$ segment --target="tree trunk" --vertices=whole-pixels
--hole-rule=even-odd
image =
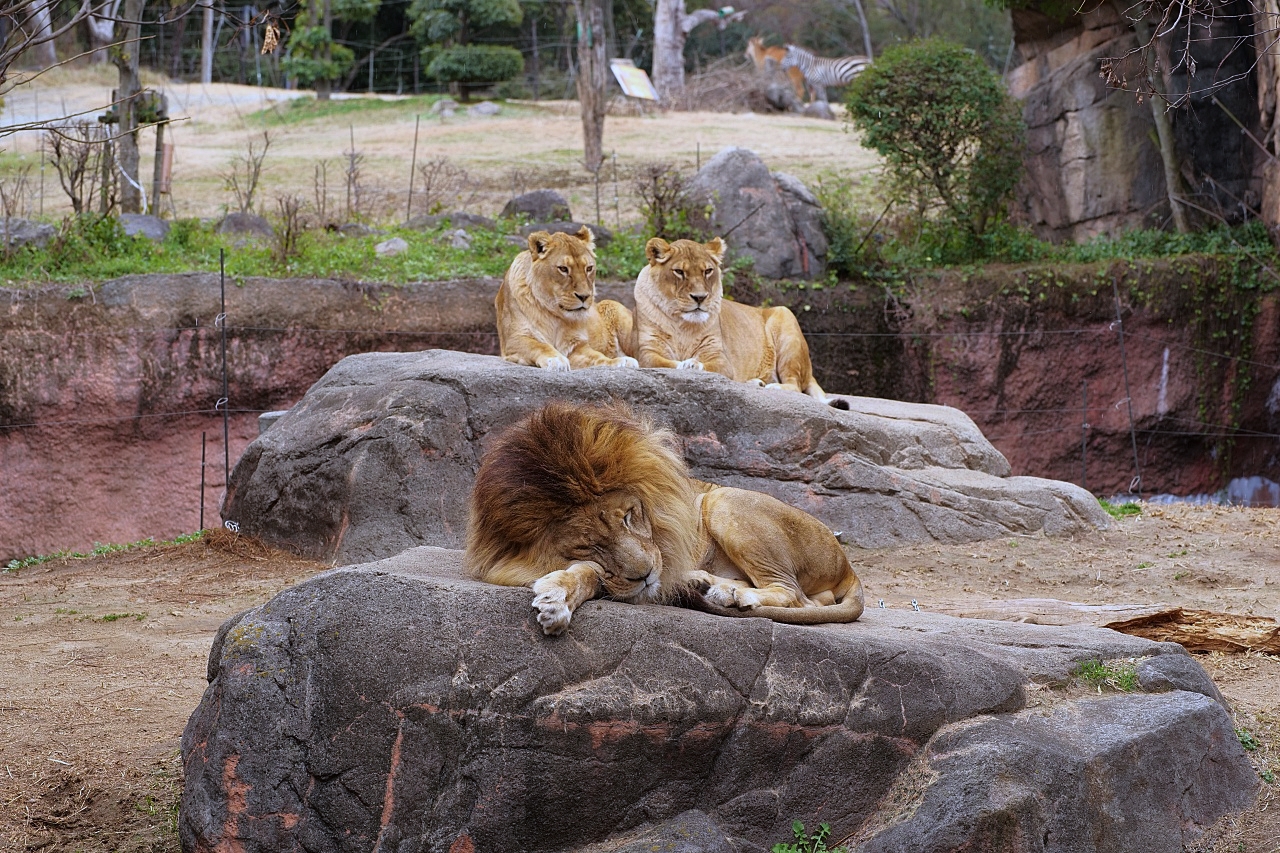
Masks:
[[[115,108],[118,117],[117,132],[117,166],[121,173],[121,210],[125,213],[143,213],[143,202],[139,166],[139,153],[137,135],[137,117],[141,90],[139,69],[140,23],[144,0],[125,0],[121,30],[122,44],[111,51],[112,60],[119,70],[119,84],[116,95],[117,101]]]
[[[115,21],[120,5],[120,0],[110,0],[95,14],[88,17],[86,23],[89,32],[91,51],[89,60],[93,63],[99,63],[108,61],[107,46],[114,41]]]
[[[662,101],[668,103],[682,99],[685,91],[685,81],[683,52],[686,35],[681,25],[685,12],[685,0],[657,0],[654,23],[654,43],[652,81]]]
[[[328,36],[324,45],[322,58],[327,65],[331,58],[332,18],[331,0],[323,0],[323,25],[325,32]],[[330,101],[333,82],[326,78],[315,81],[316,96],[318,101]]]
[[[56,48],[53,39],[49,0],[32,0],[30,23],[34,44],[32,49],[39,67],[43,69],[51,67],[57,63]]]
[[[1157,85],[1156,68],[1157,55],[1151,28],[1143,18],[1135,20],[1126,18],[1132,25],[1141,49],[1148,83],[1153,93],[1148,98],[1157,132],[1159,151],[1162,161],[1173,222],[1178,233],[1188,233],[1190,228],[1181,199],[1182,186],[1176,149],[1176,143],[1165,100],[1160,95],[1164,87]],[[1123,0],[1116,0],[1116,7],[1124,18]]]
[[[215,49],[214,40],[214,19],[213,0],[203,0],[203,24],[201,48],[201,83],[207,85],[212,82],[213,54]]]
[[[854,4],[859,20],[863,38],[865,54],[869,60],[873,58],[873,48],[864,9],[861,0],[853,0]]]
[[[602,140],[607,103],[608,63],[603,10],[602,4],[608,0],[573,0],[579,24],[577,91],[581,109],[584,138],[584,164],[587,170],[594,173],[598,171],[603,160]]]
[[[1261,0],[1255,12],[1254,27],[1258,63],[1256,77],[1261,139],[1269,156],[1262,170],[1262,193],[1261,216],[1274,241],[1280,246],[1280,163],[1275,156],[1280,141],[1277,137],[1280,132],[1280,111],[1277,107],[1280,93],[1280,47],[1274,43],[1275,34],[1280,31],[1280,2],[1276,0]]]

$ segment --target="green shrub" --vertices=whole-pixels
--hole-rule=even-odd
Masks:
[[[354,62],[353,50],[334,42],[328,30],[321,26],[299,26],[291,32],[288,43],[288,54],[281,62],[284,71],[295,78],[302,87],[310,87],[319,81],[338,79],[348,71]],[[328,58],[323,54],[328,46]]]
[[[958,240],[975,240],[1003,218],[1004,210],[1021,175],[1025,130],[1018,105],[1005,91],[999,78],[973,53],[952,43],[933,39],[892,46],[850,85],[846,101],[853,124],[863,132],[863,143],[884,155],[893,192],[923,215],[938,210],[961,229]]]
[[[446,83],[458,83],[467,86],[481,86],[509,80],[523,73],[524,65],[522,54],[517,49],[503,46],[471,44],[424,51],[424,61],[430,55],[425,69],[428,75]]]

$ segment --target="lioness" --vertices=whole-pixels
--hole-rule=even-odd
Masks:
[[[511,362],[559,371],[603,365],[618,367],[638,367],[636,359],[632,357],[633,319],[627,308],[614,301],[595,302],[595,270],[594,235],[585,225],[576,235],[538,231],[528,236],[528,247],[511,262],[495,300],[501,356]]]
[[[863,587],[833,533],[814,517],[763,494],[691,480],[672,434],[634,416],[625,406],[586,407],[560,402],[546,405],[500,435],[483,455],[471,497],[465,556],[466,570],[479,580],[502,585],[532,587],[537,620],[548,636],[563,633],[579,605],[602,594],[615,600],[640,603],[683,600],[724,615],[763,616],[785,623],[806,624],[855,621],[863,611]]]
[[[786,307],[758,308],[723,299],[721,264],[726,246],[718,236],[705,244],[683,239],[670,243],[656,236],[645,245],[648,264],[640,273],[635,286],[636,355],[641,366],[715,371],[736,380],[801,392],[827,402],[827,397],[813,376],[808,347],[794,314]]]

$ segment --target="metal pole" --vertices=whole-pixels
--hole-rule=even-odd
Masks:
[[[420,121],[420,113],[415,116],[415,128],[414,141],[412,151],[411,166],[408,201],[406,213],[406,224],[412,215],[412,202],[414,190],[414,180],[416,168],[416,154],[418,145]]]
[[[619,189],[616,149],[612,152],[615,211],[615,226],[617,230],[621,231],[620,216]]]
[[[220,248],[220,266],[221,312],[218,317],[221,328],[222,395],[218,405],[223,414],[224,450],[224,497],[229,486],[229,400],[226,349],[226,338],[225,271],[225,250]]]
[[[1115,325],[1118,336],[1124,378],[1126,401],[1128,410],[1135,475],[1130,485],[1130,492],[1136,494],[1140,499],[1141,493],[1141,477],[1136,440],[1136,431],[1134,422],[1124,341],[1117,277],[1113,275],[1112,283],[1117,317]]]
[[[1087,490],[1087,435],[1089,427],[1088,418],[1087,380],[1084,380],[1082,391],[1082,423],[1081,427],[1082,433],[1082,489]]]
[[[201,457],[200,480],[199,521],[199,530],[204,531],[205,485],[206,447],[206,432],[202,432]]]

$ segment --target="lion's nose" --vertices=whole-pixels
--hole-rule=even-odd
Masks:
[[[696,302],[698,306],[701,306],[703,302],[707,297],[708,294],[690,294],[691,298]]]
[[[582,304],[586,304],[591,298],[591,293],[584,294],[580,293],[575,293],[575,294]]]

